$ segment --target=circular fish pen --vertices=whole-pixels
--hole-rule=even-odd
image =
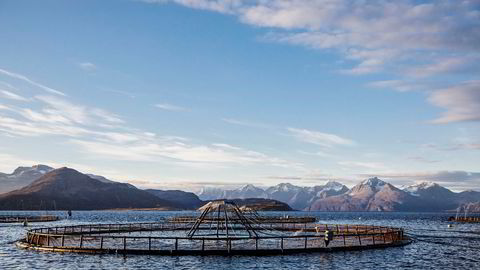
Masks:
[[[405,235],[403,229],[390,227],[340,224],[336,225],[309,223],[284,223],[257,221],[255,215],[244,214],[232,201],[213,201],[206,205],[202,213],[194,220],[182,222],[168,221],[157,223],[103,224],[82,225],[32,229],[28,231],[26,238],[16,243],[18,247],[45,251],[66,252],[132,254],[175,255],[266,255],[317,252],[346,251],[401,246],[411,243]]]
[[[37,222],[50,222],[60,220],[60,217],[52,215],[41,215],[37,216],[31,215],[0,215],[0,223],[21,223],[28,222],[26,223]]]

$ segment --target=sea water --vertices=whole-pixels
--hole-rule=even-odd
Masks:
[[[403,227],[414,240],[412,244],[402,247],[360,251],[325,253],[313,253],[257,257],[253,256],[161,256],[139,255],[101,255],[66,253],[42,252],[18,249],[13,242],[24,237],[28,228],[98,223],[150,222],[160,221],[169,216],[191,214],[184,212],[128,211],[73,211],[73,216],[67,220],[66,212],[38,212],[0,211],[0,215],[41,214],[49,214],[58,215],[65,218],[59,221],[44,223],[31,223],[27,228],[20,224],[0,224],[0,269],[228,269],[232,270],[249,269],[376,269],[480,269],[480,223],[453,223],[446,221],[451,214],[445,213],[360,212],[276,212],[267,214],[286,215],[313,215],[319,218],[319,223],[336,224],[364,224]],[[449,229],[448,224],[454,224]]]

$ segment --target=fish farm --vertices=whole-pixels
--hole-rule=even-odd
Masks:
[[[243,211],[231,201],[221,200],[210,202],[204,206],[200,215],[170,218],[162,222],[149,223],[93,224],[30,229],[23,240],[17,242],[17,247],[42,251],[65,252],[127,254],[178,255],[266,255],[357,250],[403,246],[411,242],[402,228],[378,226],[340,224],[336,225],[314,223],[310,217],[283,217],[261,216],[254,211]]]
[[[28,222],[26,223],[35,222],[50,222],[60,220],[60,217],[52,215],[41,215],[37,216],[27,215],[0,215],[0,223],[21,223]]]

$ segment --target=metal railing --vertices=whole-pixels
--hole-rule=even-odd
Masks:
[[[151,231],[158,231],[164,234],[173,233],[179,230],[187,230],[191,228],[188,224],[162,223],[134,223],[130,224],[107,224],[66,226],[47,228],[41,228],[29,230],[24,242],[31,247],[40,247],[50,249],[65,249],[70,251],[97,252],[111,251],[128,253],[134,251],[165,253],[177,253],[183,251],[197,252],[199,254],[210,251],[222,251],[228,253],[235,251],[275,251],[280,252],[317,250],[321,249],[384,246],[395,245],[405,240],[403,229],[378,226],[354,225],[339,225],[315,224],[298,226],[299,232],[304,233],[299,235],[277,236],[241,237],[231,236],[213,237],[197,236],[192,238],[184,236],[173,235],[155,236],[142,234]],[[327,246],[324,240],[324,230],[329,230],[333,232],[333,237]],[[276,229],[272,225],[271,229]],[[277,225],[277,229],[282,227]]]

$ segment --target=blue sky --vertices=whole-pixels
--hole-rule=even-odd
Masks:
[[[8,172],[20,165],[46,164],[71,167],[144,187],[197,189],[205,185],[237,186],[249,183],[261,186],[287,182],[299,185],[316,185],[332,179],[351,185],[370,175],[379,176],[399,186],[425,180],[438,182],[455,190],[480,189],[480,61],[480,5],[478,1],[247,1],[169,0],[154,1],[0,1],[0,171]]]

